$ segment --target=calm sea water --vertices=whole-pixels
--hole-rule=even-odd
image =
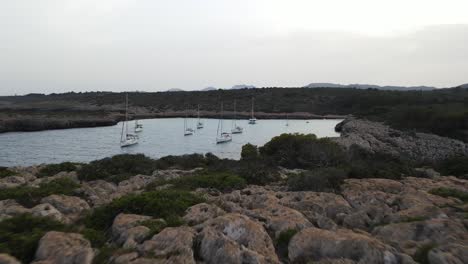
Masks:
[[[144,127],[143,132],[139,133],[139,144],[121,149],[119,144],[121,128],[121,124],[109,127],[84,128],[30,132],[17,132],[0,134],[0,166],[25,166],[44,163],[58,163],[66,161],[81,162],[86,162],[123,153],[142,153],[154,158],[170,155],[176,155],[211,152],[219,157],[226,158],[239,159],[242,145],[249,143],[257,145],[262,145],[267,142],[273,137],[285,133],[312,133],[320,137],[335,137],[340,135],[334,131],[335,125],[342,120],[289,120],[289,126],[286,126],[286,120],[260,120],[254,125],[249,125],[246,120],[241,120],[237,123],[244,128],[244,132],[240,134],[235,134],[232,141],[224,144],[215,144],[218,123],[218,119],[204,119],[205,128],[196,131],[192,136],[183,136],[183,118],[172,118],[170,119],[149,119],[139,121]],[[225,120],[223,124],[225,128],[230,130],[232,120]],[[188,123],[194,128],[197,119],[188,119]],[[130,122],[129,126],[133,128],[133,122]]]

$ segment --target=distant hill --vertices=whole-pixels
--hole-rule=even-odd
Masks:
[[[185,90],[178,88],[170,88],[172,89],[168,89],[167,92],[181,92]]]
[[[212,86],[204,88],[200,91],[210,91],[217,90],[217,88],[215,87],[210,87]]]
[[[435,87],[421,86],[411,86],[407,87],[403,86],[384,86],[365,84],[352,84],[346,85],[330,83],[312,83],[303,87],[308,88],[325,88],[323,87],[330,88],[346,88],[367,89],[389,90],[398,91],[416,91],[414,90],[421,91],[419,90],[426,91],[430,91],[436,89]]]
[[[230,88],[231,89],[251,89],[256,88],[256,87],[252,85],[241,84],[239,85],[235,85]]]
[[[464,84],[463,84],[459,86],[457,86],[457,88],[461,88],[468,89],[468,83]]]

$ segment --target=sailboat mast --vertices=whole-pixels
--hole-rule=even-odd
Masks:
[[[127,123],[128,119],[128,94],[126,94],[126,110],[125,119],[126,135],[128,134],[128,121]]]
[[[254,117],[254,99],[252,96],[252,100],[251,115],[252,120]]]
[[[234,100],[234,122],[233,123],[235,128],[237,119],[236,104],[236,100]]]
[[[200,106],[198,103],[197,109],[198,121],[200,121]]]
[[[221,133],[223,133],[223,102],[221,102]]]

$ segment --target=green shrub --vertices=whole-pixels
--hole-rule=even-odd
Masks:
[[[397,157],[384,153],[372,153],[357,145],[352,145],[347,153],[348,157],[348,162],[346,163],[349,169],[348,178],[376,178],[399,179],[406,175],[412,174],[411,164],[402,157]]]
[[[11,171],[6,167],[0,167],[0,178],[2,178],[10,176],[16,175],[16,173],[12,171]]]
[[[275,246],[280,255],[287,259],[288,255],[288,247],[289,243],[292,238],[298,231],[299,230],[293,229],[288,229],[286,230],[281,232],[278,236],[275,241]]]
[[[99,248],[104,246],[107,240],[105,231],[88,228],[85,228],[78,233],[80,233],[87,239],[89,240],[93,248]]]
[[[219,159],[216,156],[208,152],[205,156],[201,154],[190,154],[178,156],[171,156],[173,155],[166,156],[156,160],[155,165],[157,169],[168,169],[172,168],[179,169],[191,169],[199,167],[204,167],[208,166],[212,162]]]
[[[244,179],[234,174],[227,172],[222,172],[206,171],[206,170],[191,176],[179,178],[172,180],[166,182],[174,185],[174,188],[188,190],[194,190],[198,188],[213,188],[217,189],[221,191],[228,191],[237,189],[241,189],[245,187],[246,183]]]
[[[258,159],[259,155],[258,147],[249,143],[242,146],[241,156],[241,160],[254,160]]]
[[[310,169],[322,167],[334,167],[342,164],[345,160],[345,156],[343,150],[339,145],[327,138],[317,139],[316,135],[310,134],[306,135],[302,134],[283,134],[273,138],[267,143],[259,149],[261,156],[270,162],[271,165],[282,166],[288,168],[297,168]]]
[[[252,184],[263,185],[271,183],[280,180],[280,176],[277,167],[268,164],[261,159],[257,159],[259,160],[251,161],[241,160],[238,172],[239,175],[246,180],[247,183]]]
[[[437,195],[443,197],[453,197],[459,199],[464,202],[467,202],[468,200],[468,192],[465,192],[457,189],[440,187],[440,188],[433,189],[429,191],[432,194]]]
[[[19,203],[27,207],[31,207],[39,203],[42,198],[54,194],[59,194],[72,195],[75,189],[79,187],[79,185],[71,180],[66,178],[60,178],[51,181],[47,183],[41,183],[38,188],[26,186],[19,186],[19,187],[3,189],[0,193],[0,200],[9,199],[14,199]]]
[[[78,176],[80,180],[88,181],[93,180],[101,179],[114,182],[118,182],[127,179],[132,176],[139,174],[145,174],[147,175],[152,174],[155,168],[155,161],[142,154],[131,155],[129,154],[123,154],[91,162],[83,166],[78,172]]]
[[[24,263],[29,263],[32,261],[40,239],[46,232],[54,230],[57,231],[63,231],[66,227],[60,223],[49,218],[34,217],[28,214],[21,215],[18,215],[0,222],[0,252],[3,253],[9,254],[16,257]]]
[[[456,157],[447,158],[447,159],[443,161],[437,166],[439,171],[444,175],[451,175],[459,177],[459,178],[468,179],[468,157],[466,156],[454,156]]]
[[[173,190],[164,190],[160,191],[147,192],[139,194],[131,194],[112,201],[110,204],[97,208],[85,218],[84,222],[87,227],[99,230],[105,230],[111,226],[115,216],[121,213],[127,213],[147,215],[159,218],[167,219],[173,217],[181,216],[188,207],[203,202],[204,199],[187,191]]]
[[[430,251],[437,246],[435,243],[431,243],[423,245],[417,249],[413,257],[413,259],[417,262],[421,264],[429,264],[428,254],[429,252]]]
[[[340,187],[346,177],[347,173],[343,170],[335,168],[321,168],[311,171],[307,171],[297,175],[291,175],[288,179],[287,184],[289,189],[293,191],[305,191],[328,192],[338,192],[342,189]]]
[[[60,172],[64,171],[68,172],[76,170],[76,166],[74,163],[68,162],[62,162],[64,163],[56,164],[49,164],[42,168],[39,172],[37,176],[39,177],[52,176]]]

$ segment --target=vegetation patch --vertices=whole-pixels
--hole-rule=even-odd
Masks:
[[[259,148],[260,156],[267,160],[271,165],[280,166],[293,169],[295,168],[310,169],[325,167],[337,167],[345,161],[345,153],[339,145],[327,138],[322,138],[318,139],[314,134],[283,134],[273,138],[263,146]]]
[[[433,189],[429,191],[429,193],[443,197],[447,198],[448,197],[453,197],[458,199],[464,202],[468,202],[468,192],[465,192],[457,189],[441,187],[439,188]]]
[[[64,171],[68,172],[76,170],[76,164],[75,164],[71,162],[62,162],[64,163],[56,164],[49,164],[42,168],[37,175],[39,177],[53,176],[54,175],[60,172]]]
[[[0,178],[9,177],[7,176],[12,176],[16,175],[16,173],[10,170],[6,167],[0,167]]]
[[[3,189],[0,193],[0,200],[13,199],[24,206],[31,207],[37,205],[43,197],[46,197],[53,194],[57,194],[72,195],[75,189],[79,187],[79,185],[73,181],[69,179],[65,178],[59,178],[46,183],[41,183],[38,188],[34,187],[26,186],[19,186],[19,187]]]
[[[0,252],[12,255],[20,260],[24,263],[30,263],[33,259],[40,239],[46,232],[54,230],[57,231],[62,231],[67,228],[62,224],[49,218],[35,217],[29,214],[24,214],[22,215],[18,215],[0,222]]]
[[[291,175],[288,179],[287,184],[289,189],[293,191],[305,191],[328,192],[340,192],[342,183],[343,183],[348,174],[343,170],[335,168],[322,168],[309,171],[307,171],[297,175]]]
[[[278,254],[286,259],[288,258],[288,246],[290,241],[295,234],[299,231],[295,229],[288,229],[286,230],[281,232],[278,236],[275,241],[275,246],[278,253]]]
[[[87,227],[99,230],[105,230],[111,226],[115,216],[121,213],[126,213],[146,215],[164,219],[168,222],[176,222],[172,219],[177,219],[182,216],[186,209],[191,206],[200,203],[205,200],[199,196],[187,191],[175,190],[163,190],[161,191],[146,192],[139,194],[130,194],[115,200],[109,204],[95,209],[92,213],[87,216],[84,221]]]
[[[429,264],[428,254],[433,248],[437,247],[437,244],[433,243],[429,243],[422,246],[417,249],[413,257],[413,259],[417,262],[421,264]]]
[[[452,175],[460,178],[467,179],[468,179],[468,157],[466,156],[455,156],[457,157],[452,157],[447,159],[443,161],[437,166],[439,171],[444,175]]]
[[[88,181],[101,179],[113,182],[118,182],[127,179],[132,176],[139,174],[151,175],[155,168],[155,162],[153,159],[149,158],[142,154],[131,155],[129,154],[123,154],[91,162],[83,166],[78,172],[78,176],[80,180]]]
[[[171,180],[165,182],[173,185],[173,188],[185,190],[194,190],[198,188],[213,188],[222,191],[229,191],[237,189],[243,189],[246,185],[246,181],[242,178],[232,173],[228,172],[224,172],[212,171],[205,170],[192,176],[183,177]]]

